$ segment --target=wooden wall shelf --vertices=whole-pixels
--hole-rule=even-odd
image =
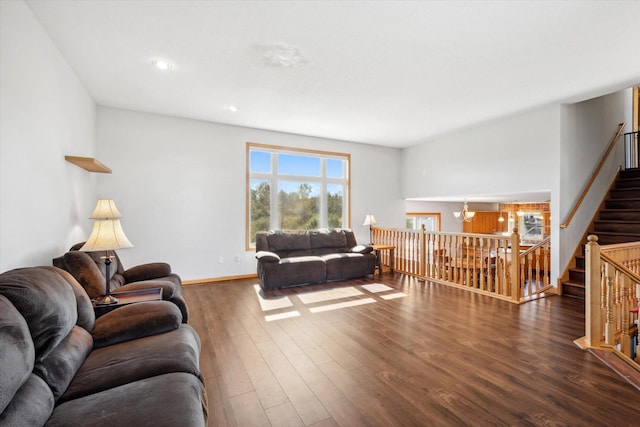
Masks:
[[[112,173],[112,170],[94,158],[87,157],[69,156],[65,156],[65,160],[70,162],[90,172],[103,173]]]

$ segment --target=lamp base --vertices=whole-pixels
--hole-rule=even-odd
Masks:
[[[96,305],[108,305],[117,304],[119,300],[112,295],[105,295],[103,298],[96,302]]]

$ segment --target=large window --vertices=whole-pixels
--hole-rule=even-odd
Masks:
[[[258,231],[266,231],[272,229],[304,229],[349,227],[349,183],[350,155],[346,154],[288,148],[247,143],[247,248],[255,247],[255,236]]]

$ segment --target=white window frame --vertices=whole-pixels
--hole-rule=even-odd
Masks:
[[[268,181],[270,185],[270,230],[279,228],[278,207],[278,182],[283,181],[296,181],[320,184],[319,228],[328,228],[327,203],[327,185],[332,184],[342,185],[344,190],[343,199],[342,226],[350,229],[350,167],[351,163],[350,154],[270,145],[246,142],[246,227],[245,232],[247,250],[256,249],[251,234],[251,211],[250,200],[252,180]],[[285,154],[314,157],[320,159],[320,177],[302,175],[278,174],[278,154]],[[251,154],[254,150],[271,154],[271,169],[269,173],[257,172],[251,172]],[[326,177],[327,169],[326,164],[328,159],[342,160],[343,173],[341,178]]]

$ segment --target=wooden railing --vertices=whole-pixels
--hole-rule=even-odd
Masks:
[[[609,144],[608,148],[602,157],[598,165],[592,174],[589,180],[585,186],[580,196],[564,222],[560,226],[560,228],[567,228],[586,196],[598,175],[609,155],[613,149],[621,135],[625,126],[625,122],[619,124],[618,129]]]
[[[526,250],[521,250],[517,229],[511,236],[438,232],[428,232],[424,230],[408,230],[373,227],[372,231],[373,243],[383,245],[391,245],[395,247],[393,264],[395,271],[423,279],[447,284],[518,303],[536,298],[549,289],[550,255],[549,239],[545,239],[538,244]],[[381,253],[383,264],[390,264],[390,251]],[[512,253],[518,253],[518,257],[512,257]]]
[[[638,325],[638,309],[640,297],[640,242],[636,242],[603,246],[598,245],[596,236],[590,235],[585,248],[585,264],[586,306],[584,347],[607,348],[615,352],[637,369],[640,370],[638,363],[638,354],[640,347],[637,343]]]

